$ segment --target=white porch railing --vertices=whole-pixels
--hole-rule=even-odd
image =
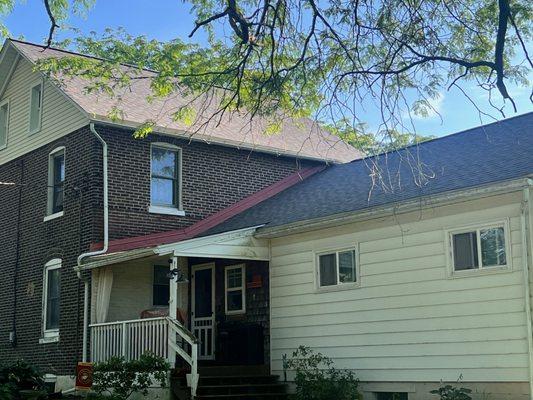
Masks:
[[[186,377],[193,397],[195,396],[199,378],[198,371],[198,339],[178,321],[169,317],[153,318],[93,324],[89,325],[91,336],[91,361],[95,363],[105,361],[114,356],[121,356],[128,360],[138,359],[144,352],[150,352],[168,360],[171,365],[175,366],[175,355],[177,354],[191,366],[191,373]]]

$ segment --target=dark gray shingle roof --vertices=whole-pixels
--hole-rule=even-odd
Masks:
[[[222,223],[204,234],[208,235],[263,224],[269,227],[278,226],[299,221],[330,216],[341,213],[359,211],[400,201],[522,177],[533,174],[533,112],[436,139],[399,151],[340,165],[334,165],[298,184]],[[373,184],[372,174],[376,171],[375,166],[380,170],[385,186],[376,177]],[[418,174],[421,170],[427,178],[420,183]]]

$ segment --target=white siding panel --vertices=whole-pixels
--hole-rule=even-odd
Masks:
[[[356,369],[359,379],[369,381],[423,381],[456,380],[461,373],[466,381],[524,381],[528,375],[528,353],[524,301],[519,194],[509,194],[496,197],[437,208],[430,211],[359,223],[272,240],[271,283],[271,329],[272,367],[275,372],[281,370],[281,358],[300,345],[310,346],[333,358],[338,367]],[[511,246],[511,269],[490,273],[476,273],[460,278],[450,276],[446,248],[446,230],[476,223],[480,224],[503,219],[509,219]],[[315,251],[358,244],[361,287],[342,290],[319,291],[316,287]]]
[[[45,81],[43,93],[43,106],[40,132],[29,135],[29,115],[30,87],[42,80],[40,73],[33,71],[31,63],[21,58],[18,63],[12,75],[2,99],[9,99],[10,108],[8,140],[7,147],[0,151],[0,164],[7,162],[72,132],[88,124],[88,119],[75,104],[65,97],[59,89],[49,81]]]

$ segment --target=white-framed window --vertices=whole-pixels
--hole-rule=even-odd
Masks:
[[[7,147],[7,143],[9,128],[9,100],[5,100],[0,103],[0,150]]]
[[[225,268],[225,313],[229,315],[234,314],[241,314],[246,312],[246,300],[245,296],[246,278],[246,269],[244,264],[229,266]]]
[[[47,213],[45,220],[57,217],[63,215],[64,201],[65,164],[65,147],[58,147],[49,154],[48,169],[48,188]]]
[[[43,283],[43,339],[56,339],[59,335],[60,303],[60,287],[61,259],[56,259],[49,260],[45,265]]]
[[[152,291],[153,297],[153,306],[168,306],[170,298],[170,281],[168,276],[169,272],[169,268],[168,265],[154,265],[153,270],[153,287]]]
[[[150,212],[177,215],[183,215],[181,199],[181,150],[179,147],[165,143],[153,143],[151,146],[151,172],[150,195]]]
[[[472,226],[448,231],[448,243],[452,273],[463,273],[474,270],[486,270],[505,269],[509,267],[510,263],[509,230],[507,221],[503,221],[484,225]]]
[[[38,132],[41,128],[42,109],[43,101],[43,83],[39,82],[33,86],[30,91],[30,101],[29,124],[29,133],[32,134]]]
[[[316,253],[316,258],[318,282],[318,288],[335,287],[347,285],[353,286],[358,284],[358,271],[356,263],[356,256],[357,252],[355,247],[328,251]]]

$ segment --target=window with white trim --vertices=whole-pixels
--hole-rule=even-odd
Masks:
[[[353,249],[346,249],[321,253],[317,254],[318,274],[318,282],[320,288],[325,287],[357,283],[356,254],[356,250],[352,248]]]
[[[508,262],[508,254],[506,234],[506,227],[503,223],[476,228],[472,228],[450,232],[451,253],[453,270],[456,272],[470,270],[475,270],[498,267],[506,267]]]
[[[61,259],[53,259],[45,264],[43,288],[43,332],[45,338],[55,337],[59,335],[60,302],[60,281]]]
[[[64,200],[65,163],[65,150],[63,146],[52,151],[49,155],[48,180],[48,204],[47,215],[54,215],[63,212]]]
[[[7,141],[9,125],[9,103],[6,99],[4,102],[0,103],[0,149],[4,149],[7,145]]]
[[[180,182],[181,166],[181,150],[175,146],[164,144],[153,144],[151,147],[151,206],[181,210],[181,186]]]
[[[245,264],[230,266],[225,268],[225,310],[226,314],[235,314],[244,313],[246,309],[245,291],[246,279]]]
[[[29,131],[30,134],[38,132],[40,130],[41,126],[42,107],[43,101],[43,87],[42,83],[37,84],[31,88],[30,97],[30,108]]]

